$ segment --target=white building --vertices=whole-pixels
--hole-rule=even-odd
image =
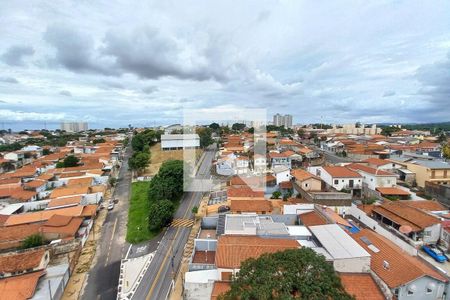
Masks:
[[[60,125],[60,129],[65,131],[68,132],[76,132],[87,131],[88,129],[88,123],[86,122],[62,122]]]
[[[324,167],[312,167],[308,168],[308,171],[313,174],[318,176],[330,186],[334,188],[339,191],[346,189],[361,189],[362,185],[362,176],[357,172],[345,167],[339,166],[328,166]]]
[[[396,186],[397,175],[380,169],[376,169],[366,166],[359,164],[351,164],[347,166],[347,167],[359,173],[363,177],[363,181],[369,189],[374,190],[378,187],[392,187]]]
[[[292,115],[287,115],[289,114],[284,115],[284,116],[277,113],[273,117],[273,125],[278,126],[283,126],[286,128],[292,128],[293,120],[293,119]]]
[[[165,134],[161,136],[161,148],[163,151],[168,150],[194,149],[200,147],[200,139],[198,134]]]
[[[277,185],[281,183],[282,182],[290,181],[291,177],[290,173],[290,169],[284,166],[277,166],[273,168],[273,171],[274,175],[276,178]]]
[[[354,240],[337,224],[327,224],[325,225],[310,226],[309,229],[317,241],[318,241],[325,251],[325,257],[329,260],[333,262],[334,269],[338,272],[351,272],[360,273],[364,272],[366,273],[370,271],[370,266],[371,258],[369,253]]]

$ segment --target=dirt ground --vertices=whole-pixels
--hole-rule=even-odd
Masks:
[[[99,212],[95,221],[95,229],[90,231],[89,237],[84,246],[79,257],[78,261],[66,287],[63,295],[62,300],[70,300],[79,299],[83,286],[86,276],[90,268],[94,258],[96,251],[97,241],[100,237],[101,233],[101,229],[107,214],[107,210],[105,208]],[[109,197],[108,192],[105,196]]]
[[[188,156],[194,153],[197,160],[200,157],[204,150],[198,149],[178,150],[162,151],[161,149],[160,142],[150,147],[151,158],[151,162],[148,168],[147,167],[142,176],[153,176],[157,174],[159,169],[161,165],[164,161],[174,159],[179,160],[183,160],[184,156],[184,151],[186,151]]]

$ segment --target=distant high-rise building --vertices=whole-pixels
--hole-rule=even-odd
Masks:
[[[76,132],[87,131],[88,129],[88,123],[86,122],[62,122],[60,126],[61,130],[63,130],[67,132]]]
[[[292,115],[287,115],[289,114],[284,115],[284,116],[277,113],[273,117],[273,125],[278,126],[283,126],[286,128],[291,128],[293,123],[293,119]]]

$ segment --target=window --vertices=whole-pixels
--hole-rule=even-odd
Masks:
[[[338,185],[337,184],[340,182],[338,180],[334,180],[334,184]]]
[[[308,183],[305,183],[305,187],[307,188],[308,187]]]
[[[432,293],[432,289],[430,288],[426,288],[426,292],[427,294],[431,294]]]
[[[344,180],[342,180],[342,183],[344,183]]]
[[[398,288],[394,290],[394,295],[398,297],[399,293],[399,289]]]
[[[430,237],[431,235],[431,231],[424,231],[424,236],[426,237]]]
[[[411,296],[415,293],[412,291],[408,290],[407,293],[408,296]]]
[[[387,184],[391,184],[391,180],[387,180]]]

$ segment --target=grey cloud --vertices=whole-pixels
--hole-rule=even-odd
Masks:
[[[450,51],[447,56],[443,61],[437,62],[433,64],[423,66],[418,69],[416,75],[417,80],[421,83],[422,86],[418,92],[418,94],[426,96],[426,99],[433,105],[444,106],[450,114],[450,108],[449,104],[450,96]]]
[[[106,87],[110,88],[119,89],[123,89],[124,87],[124,85],[118,82],[110,81],[103,81],[101,84]]]
[[[396,92],[394,91],[385,91],[382,96],[383,97],[390,97],[396,95]]]
[[[24,60],[25,57],[30,56],[34,54],[34,50],[33,47],[29,46],[20,45],[16,45],[8,48],[0,57],[3,62],[11,66],[23,66],[25,65]]]
[[[62,90],[58,93],[61,95],[69,97],[72,97],[72,93],[70,91],[64,90]]]
[[[16,78],[10,77],[0,77],[0,82],[15,84],[18,84],[19,82]]]
[[[156,86],[148,86],[142,89],[142,91],[146,94],[151,94],[159,90],[158,89]]]
[[[90,36],[65,25],[50,25],[44,34],[44,40],[54,47],[56,51],[56,56],[49,62],[52,64],[60,65],[74,72],[85,73],[98,73],[106,75],[110,75],[114,74],[114,70],[108,67],[108,65],[104,58],[97,56],[94,39]]]

